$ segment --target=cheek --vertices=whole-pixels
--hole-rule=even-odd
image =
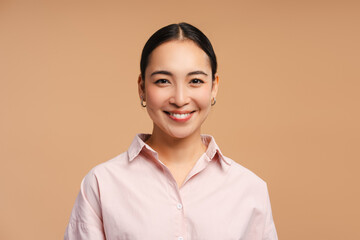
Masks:
[[[149,87],[146,92],[146,101],[148,108],[153,109],[155,109],[162,106],[167,98],[167,95],[165,91],[160,91],[163,89],[159,88],[153,88]]]
[[[211,91],[209,90],[205,90],[207,91],[199,91],[196,96],[198,104],[202,107],[200,108],[207,108],[211,106]]]

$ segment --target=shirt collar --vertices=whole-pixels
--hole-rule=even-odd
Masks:
[[[204,134],[202,135],[201,136],[202,140],[207,147],[207,149],[205,153],[208,161],[212,161],[217,155],[218,157],[222,167],[225,169],[226,169],[231,165],[231,161],[223,155],[220,149],[216,143],[214,138],[210,135],[206,135]]]
[[[231,165],[231,161],[223,155],[220,149],[211,135],[204,135],[206,134],[200,136],[203,142],[207,147],[207,149],[205,153],[206,158],[209,162],[216,158],[217,155],[222,166],[225,170],[226,169]],[[133,161],[140,153],[143,149],[146,149],[153,157],[157,159],[158,155],[156,151],[154,150],[148,145],[144,142],[151,136],[150,134],[146,134],[140,133],[142,134],[137,134],[133,140],[127,152],[128,152],[129,162]]]
[[[128,152],[129,161],[131,162],[132,161],[138,156],[141,151],[145,148],[150,151],[150,152],[153,156],[157,158],[157,152],[154,150],[148,145],[144,142],[152,135],[148,134],[144,134],[140,133],[142,134],[137,134],[133,140],[127,152]]]

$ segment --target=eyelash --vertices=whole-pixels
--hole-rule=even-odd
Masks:
[[[204,81],[200,79],[194,78],[196,79],[193,79],[189,82],[192,84],[200,84],[204,83]]]
[[[191,80],[189,83],[195,85],[199,85],[204,83],[204,81],[200,79],[196,78],[192,79]],[[159,79],[155,81],[155,84],[162,85],[169,84],[170,82],[169,80],[165,79]]]
[[[166,79],[160,79],[156,81],[155,80],[155,84],[166,84],[170,82]]]

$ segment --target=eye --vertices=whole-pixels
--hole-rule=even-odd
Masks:
[[[166,79],[159,79],[155,81],[155,84],[162,85],[169,84],[170,82]]]
[[[194,78],[196,79],[192,79],[190,82],[190,84],[196,85],[200,85],[200,84],[204,83],[204,81],[200,79]]]

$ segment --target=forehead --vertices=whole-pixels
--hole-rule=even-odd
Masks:
[[[175,73],[185,73],[197,70],[201,70],[210,74],[211,70],[210,62],[209,58],[205,52],[191,40],[175,40],[173,41],[165,42],[153,50],[149,57],[149,62],[146,71],[166,70]]]

